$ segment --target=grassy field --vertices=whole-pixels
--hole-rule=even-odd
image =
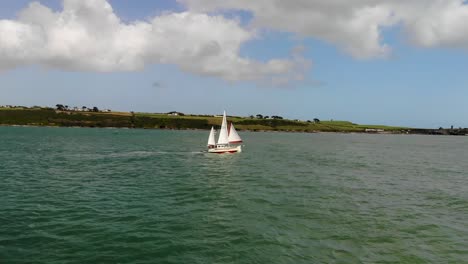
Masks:
[[[210,129],[212,125],[219,128],[222,117],[192,115],[176,116],[165,114],[141,113],[115,112],[85,112],[59,111],[49,108],[0,108],[0,124],[5,125],[24,125],[47,126],[68,126],[91,127],[121,127],[136,128],[159,129]],[[366,129],[381,129],[389,133],[400,133],[408,128],[371,125],[360,125],[345,121],[322,121],[318,123],[283,119],[264,119],[236,117],[228,117],[229,121],[235,123],[237,130],[266,131],[316,132],[365,132]]]

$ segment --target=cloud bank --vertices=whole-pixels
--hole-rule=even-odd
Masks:
[[[289,58],[273,58],[267,61],[259,61],[239,55],[241,47],[257,37],[257,31],[263,29],[290,32],[305,38],[315,38],[332,44],[356,59],[369,59],[385,57],[391,53],[391,48],[385,41],[382,31],[388,28],[399,26],[413,45],[427,48],[444,47],[468,49],[468,34],[463,33],[468,20],[468,7],[463,0],[276,0],[176,0],[187,8],[185,12],[168,12],[148,20],[125,23],[117,16],[107,0],[63,0],[63,10],[55,11],[35,1],[23,9],[16,20],[0,20],[0,71],[26,65],[35,65],[73,71],[91,71],[104,72],[140,70],[150,64],[172,64],[187,72],[207,76],[219,77],[230,81],[267,79],[279,84],[302,80],[311,63],[304,59],[300,52],[294,51]],[[240,22],[226,17],[223,11],[242,10],[252,13],[252,21],[248,27],[242,26]]]
[[[235,20],[227,19],[219,15],[211,15],[195,12],[169,13],[155,17],[149,21],[138,21],[128,24],[122,22],[106,0],[63,0],[63,10],[56,12],[37,2],[32,3],[20,13],[17,20],[0,20],[0,69],[10,69],[18,66],[35,64],[53,68],[75,71],[91,71],[104,72],[141,70],[148,64],[173,64],[185,71],[197,74],[219,77],[231,81],[264,79],[273,76],[290,76],[300,74],[295,58],[283,59],[274,59],[264,62],[257,61],[239,56],[241,46],[255,37],[255,31],[246,30]]]
[[[345,52],[358,59],[368,59],[388,56],[391,51],[389,45],[385,43],[382,32],[386,28],[401,25],[409,40],[416,46],[429,47],[447,47],[468,48],[468,34],[464,33],[464,28],[468,21],[468,7],[463,0],[295,0],[291,1],[273,0],[177,0],[193,11],[208,12],[230,10],[243,10],[253,13],[253,26],[295,33],[304,37],[311,37],[331,43],[335,45]]]

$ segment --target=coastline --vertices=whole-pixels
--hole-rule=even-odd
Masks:
[[[219,127],[219,116],[211,115],[199,115],[185,114],[176,112],[162,113],[106,112],[59,110],[48,108],[0,108],[0,126],[25,127],[77,127],[117,129],[149,129],[172,130],[200,130],[205,131]],[[228,116],[228,121],[233,122],[239,131],[264,132],[305,133],[325,133],[388,134],[411,134],[434,135],[452,135],[463,136],[468,135],[468,128],[451,129],[431,129],[413,128],[378,125],[361,125],[347,121],[321,120],[314,118],[314,121],[292,120],[274,116],[274,118],[249,116],[251,117]]]
[[[396,132],[367,132],[345,131],[306,131],[284,130],[261,130],[239,129],[239,132],[264,133],[287,133],[310,134],[346,134],[369,135],[417,135],[440,136],[468,136],[468,134],[446,134],[424,133],[418,133],[414,131],[410,131],[406,133]],[[40,125],[34,125],[0,124],[0,127],[30,127],[37,128],[41,127],[52,128],[77,128],[100,129],[114,129],[121,130],[119,129],[128,130],[153,130],[176,131],[208,131],[211,129],[193,128],[156,128],[122,127],[107,127],[85,126],[74,126]]]

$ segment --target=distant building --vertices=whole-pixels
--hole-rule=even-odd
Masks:
[[[184,116],[185,114],[180,112],[174,111],[167,113],[169,116]]]
[[[367,128],[369,129],[365,129],[365,132],[370,133],[376,133],[383,132],[386,130],[382,129],[371,129]]]

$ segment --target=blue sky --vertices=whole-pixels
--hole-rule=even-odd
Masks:
[[[226,109],[231,115],[247,115],[254,114],[275,115],[306,120],[315,118],[351,121],[364,124],[381,124],[423,127],[455,126],[468,127],[468,109],[463,105],[468,97],[467,54],[462,42],[455,45],[445,45],[447,41],[443,39],[433,45],[424,45],[417,41],[412,41],[401,24],[381,29],[379,39],[391,48],[391,53],[384,56],[357,57],[346,49],[346,41],[340,42],[342,38],[324,36],[317,33],[304,34],[293,30],[285,30],[255,19],[259,15],[254,7],[245,7],[247,11],[237,12],[237,8],[224,12],[210,6],[208,11],[202,11],[211,16],[223,15],[227,19],[241,20],[239,26],[247,31],[255,27],[255,36],[240,44],[238,53],[239,57],[265,64],[272,59],[290,58],[292,50],[298,46],[305,48],[300,58],[311,63],[302,73],[302,79],[276,85],[265,79],[242,78],[235,80],[227,73],[213,74],[198,70],[196,62],[187,63],[169,59],[170,63],[147,62],[144,67],[133,70],[114,70],[102,72],[94,70],[56,67],[40,62],[25,63],[0,71],[0,105],[54,105],[58,103],[80,106],[95,106],[125,111],[166,112],[174,110],[190,113],[210,114],[219,113]],[[199,4],[182,4],[171,0],[143,1],[109,0],[114,12],[124,24],[139,21],[149,21],[162,14],[190,11],[199,12]],[[16,21],[18,13],[31,2],[26,0],[0,1],[0,19]],[[62,11],[62,1],[54,0],[38,1],[58,13]],[[0,55],[2,47],[0,34]]]

